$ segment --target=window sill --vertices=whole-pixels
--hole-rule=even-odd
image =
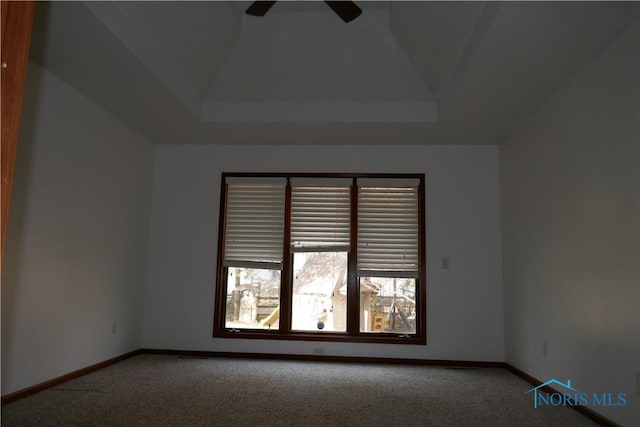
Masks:
[[[426,345],[426,339],[416,335],[403,336],[402,334],[384,333],[350,335],[346,333],[325,332],[319,333],[291,332],[286,332],[263,330],[244,330],[236,331],[224,330],[214,331],[213,338],[257,339],[280,340],[307,341],[345,342],[362,343],[397,344],[422,345]]]

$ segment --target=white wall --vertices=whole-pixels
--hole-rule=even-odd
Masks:
[[[500,149],[506,351],[507,362],[543,381],[552,378],[571,381],[580,392],[627,392],[628,404],[623,408],[592,408],[622,425],[640,425],[640,397],[636,388],[636,374],[640,369],[640,287],[638,238],[639,234],[639,125],[640,103],[638,58],[640,51],[637,23],[576,75],[514,134]],[[547,355],[542,351],[546,341]]]
[[[10,393],[139,348],[141,330],[153,158],[153,144],[42,69],[31,63],[28,74],[22,125],[18,149],[2,281],[2,394]],[[112,334],[113,322],[117,322],[116,334]]]
[[[212,339],[221,172],[261,172],[426,172],[428,291],[428,344],[424,346],[322,343],[328,355],[504,361],[498,167],[498,151],[496,146],[341,146],[252,146],[158,145],[156,151],[143,341],[144,348],[272,353],[310,354],[318,343],[298,341],[275,342],[263,340]],[[440,269],[442,256],[450,256],[450,270]]]

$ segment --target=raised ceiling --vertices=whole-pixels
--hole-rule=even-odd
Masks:
[[[321,1],[278,2],[263,18],[243,14],[250,1],[128,2],[38,2],[32,47],[32,60],[158,143],[403,144],[497,144],[528,114],[538,107],[572,75],[629,26],[640,15],[640,2],[356,2],[364,13],[350,24],[345,24]]]

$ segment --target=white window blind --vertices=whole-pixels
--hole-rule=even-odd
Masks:
[[[418,277],[419,254],[418,185],[408,186],[404,185],[396,187],[386,183],[382,185],[360,186],[358,193],[358,256],[357,261],[358,275],[367,276]]]
[[[281,268],[283,251],[285,196],[285,182],[278,183],[270,182],[229,182],[227,187],[224,266],[274,268]]]
[[[292,251],[319,251],[348,250],[350,239],[350,186],[304,186],[292,185],[291,206],[291,245]]]

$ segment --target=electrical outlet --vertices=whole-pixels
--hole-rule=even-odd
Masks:
[[[112,335],[115,335],[117,332],[117,322],[113,322],[112,327]]]
[[[442,264],[442,269],[447,270],[449,269],[450,262],[449,257],[443,257],[442,259],[441,266]]]
[[[325,354],[325,350],[324,347],[314,347],[313,350],[313,355],[323,355]]]
[[[549,356],[548,355],[548,343],[547,341],[543,341],[542,346],[542,355],[545,357]]]

